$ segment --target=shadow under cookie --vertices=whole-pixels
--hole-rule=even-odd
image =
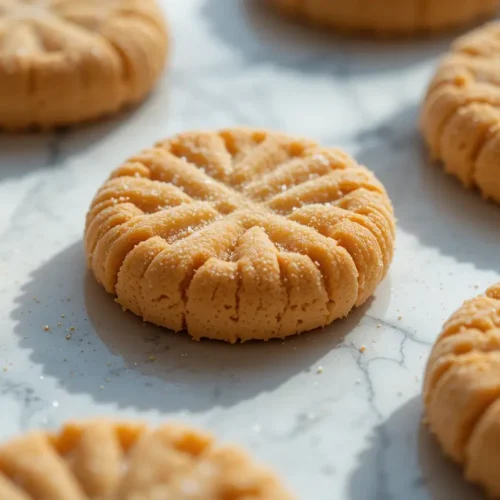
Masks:
[[[360,162],[368,164],[385,186],[393,203],[398,219],[398,227],[415,236],[423,245],[438,249],[443,254],[454,258],[461,262],[471,263],[481,270],[500,271],[499,262],[491,248],[498,244],[498,228],[500,224],[500,210],[494,203],[485,203],[476,192],[464,190],[456,179],[444,173],[442,169],[432,163],[420,139],[418,129],[418,109],[416,105],[406,107],[376,128],[367,131],[355,138],[361,145],[356,155]]]
[[[200,12],[215,35],[237,55],[243,57],[246,65],[254,66],[269,63],[300,73],[309,74],[325,74],[340,77],[350,78],[354,75],[364,76],[388,73],[422,63],[431,58],[438,57],[449,45],[452,34],[427,39],[390,41],[358,39],[300,26],[276,14],[272,8],[261,0],[221,0],[216,2],[207,0],[202,6]]]
[[[82,242],[78,241],[55,256],[36,270],[22,289],[12,316],[16,323],[15,331],[21,348],[30,350],[31,361],[43,367],[44,376],[54,378],[70,394],[87,394],[98,402],[116,404],[119,408],[154,409],[167,413],[182,411],[201,412],[216,407],[230,407],[255,398],[261,393],[272,392],[302,372],[315,371],[319,360],[342,343],[344,338],[354,330],[364,315],[368,305],[354,310],[347,319],[338,321],[331,327],[288,339],[264,343],[254,342],[233,346],[220,342],[208,341],[194,342],[185,333],[175,334],[165,329],[146,324],[130,313],[124,313],[119,305],[94,280],[85,268]]]
[[[420,396],[416,396],[405,403],[376,427],[370,438],[369,447],[358,456],[358,465],[350,479],[350,497],[354,500],[379,500],[404,498],[408,500],[447,500],[451,498],[455,500],[482,500],[483,496],[479,490],[465,483],[458,468],[444,458],[437,445],[422,422],[422,405]]]

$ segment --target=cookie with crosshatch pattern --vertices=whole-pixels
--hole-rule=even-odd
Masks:
[[[150,499],[193,500],[292,500],[292,496],[273,473],[257,464],[239,448],[231,446],[217,446],[209,434],[178,424],[165,424],[153,430],[140,423],[94,420],[66,424],[59,432],[34,431],[0,446],[0,499],[5,500],[127,500]]]
[[[500,497],[500,395],[500,283],[488,289],[485,294],[468,301],[448,320],[434,346],[427,365],[424,387],[424,399],[429,426],[448,456],[463,467],[466,478],[484,487],[493,498]]]
[[[324,326],[346,315],[369,298],[386,273],[392,258],[394,243],[394,219],[392,206],[384,188],[371,172],[338,149],[321,147],[313,141],[262,130],[237,128],[213,132],[188,132],[163,141],[127,161],[115,171],[95,196],[87,216],[85,241],[88,264],[97,279],[109,293],[116,294],[119,304],[145,320],[176,331],[187,330],[195,339],[208,338],[229,341],[280,338]]]
[[[413,34],[419,32],[430,32],[443,30],[471,22],[475,20],[492,16],[497,10],[499,6],[499,0],[340,0],[267,0],[275,7],[286,15],[321,27],[330,28],[342,31],[366,32],[378,36],[389,36]]]
[[[461,37],[455,41],[449,54],[443,59],[430,85],[424,101],[421,116],[421,128],[426,142],[433,158],[442,162],[446,171],[458,178],[465,187],[478,189],[485,198],[500,203],[500,62],[500,22],[492,22]]]
[[[10,130],[31,128],[49,128],[80,123],[116,112],[126,105],[138,102],[148,94],[158,79],[164,66],[168,47],[168,37],[161,10],[155,0],[0,0],[0,127]]]

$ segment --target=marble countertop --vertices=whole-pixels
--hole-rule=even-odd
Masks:
[[[461,303],[500,279],[499,243],[500,211],[429,163],[416,128],[419,102],[437,59],[450,42],[450,37],[418,42],[380,43],[338,39],[286,24],[253,0],[164,0],[175,42],[171,67],[148,102],[111,121],[75,130],[44,135],[0,136],[0,440],[35,427],[55,427],[67,419],[101,415],[142,418],[154,423],[167,419],[184,420],[211,430],[223,440],[240,442],[280,472],[301,499],[404,499],[474,499],[478,493],[465,485],[455,467],[448,464],[420,424],[422,375],[428,352],[443,322]],[[389,191],[399,220],[396,256],[389,274],[371,302],[329,328],[285,341],[237,346],[194,341],[157,329],[122,311],[86,271],[81,243],[85,212],[96,189],[121,160],[167,135],[189,129],[219,127],[242,124],[279,129],[345,148],[377,173]],[[69,341],[66,330],[75,327]]]

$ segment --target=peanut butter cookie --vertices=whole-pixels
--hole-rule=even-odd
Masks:
[[[323,148],[311,141],[259,130],[232,129],[215,132],[185,133],[164,141],[131,159],[116,170],[96,195],[87,217],[85,242],[88,264],[97,279],[109,293],[116,294],[119,303],[145,320],[177,331],[186,330],[197,340],[203,337],[228,341],[279,338],[327,325],[367,300],[386,273],[392,257],[394,241],[394,219],[391,203],[383,187],[371,172],[337,149]]]
[[[11,130],[33,127],[44,128],[74,124],[94,119],[120,110],[123,106],[141,101],[151,89],[162,71],[166,57],[168,41],[162,14],[155,0],[0,0],[0,127]]]
[[[458,177],[466,188],[477,187],[485,197],[500,203],[500,164],[498,160],[500,156],[500,58],[500,23],[491,23],[458,39],[454,44],[450,53],[441,63],[426,96],[421,117],[421,127],[432,156],[444,164],[446,171]]]
[[[500,497],[500,388],[500,284],[488,289],[486,294],[466,302],[447,322],[434,347],[427,365],[424,392],[427,417],[430,427],[448,456],[463,466],[466,478],[483,486],[491,496]]]
[[[458,2],[454,0],[267,0],[285,14],[320,26],[350,31],[364,31],[378,36],[397,35],[404,35],[422,31],[428,32],[442,30],[470,22],[476,19],[488,17],[494,14],[499,5],[498,0],[462,0]]]
[[[216,447],[211,436],[190,428],[177,425],[164,425],[153,431],[140,424],[128,423],[114,423],[106,420],[67,424],[58,434],[34,432],[0,446],[0,499],[5,500],[134,500],[144,499],[171,500],[293,500],[291,496],[272,473],[256,464],[240,449],[228,446]]]

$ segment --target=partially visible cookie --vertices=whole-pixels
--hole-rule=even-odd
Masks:
[[[263,130],[236,128],[212,132],[188,132],[163,141],[154,148],[132,158],[115,171],[94,198],[87,219],[85,241],[88,264],[97,279],[122,306],[150,322],[176,331],[187,330],[195,339],[208,338],[231,342],[280,338],[327,325],[368,300],[387,272],[394,249],[394,217],[391,203],[384,188],[371,172],[338,149],[322,147],[312,141]]]
[[[340,30],[368,32],[377,36],[405,35],[423,31],[426,32],[444,30],[482,18],[486,18],[494,14],[498,8],[499,4],[498,0],[364,0],[267,0],[286,15],[320,26]]]
[[[446,171],[458,177],[466,188],[477,187],[485,197],[500,203],[500,22],[491,23],[460,38],[455,42],[450,53],[442,61],[431,83],[424,102],[421,117],[421,128],[432,156],[443,163]]]
[[[292,500],[292,496],[273,473],[257,464],[245,453],[236,447],[217,446],[211,436],[191,428],[178,425],[165,425],[153,430],[141,424],[98,421],[66,424],[58,434],[33,432],[0,446],[0,499],[5,500],[259,500]]]
[[[447,322],[433,349],[427,366],[424,387],[424,397],[427,419],[431,430],[436,436],[446,454],[464,467],[466,478],[483,486],[491,496],[500,497],[500,290],[500,284],[489,289],[486,294],[466,302]]]
[[[168,38],[162,13],[155,0],[0,0],[0,128],[11,130],[25,129],[30,127],[47,128],[80,123],[113,113],[125,106],[142,100],[154,86],[164,66],[168,47]]]

